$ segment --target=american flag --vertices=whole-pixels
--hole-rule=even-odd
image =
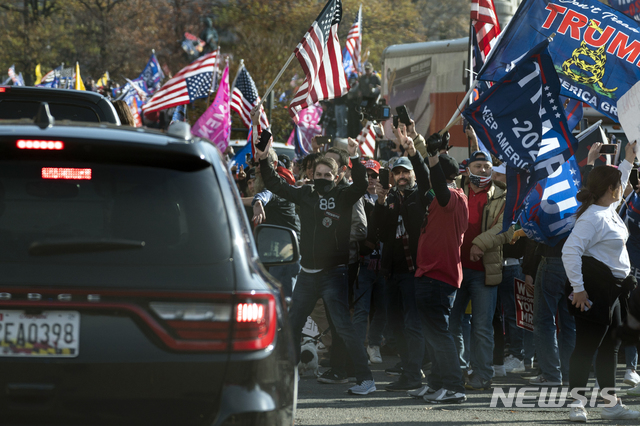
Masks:
[[[366,125],[365,125],[356,139],[359,143],[360,151],[362,156],[367,156],[374,159],[375,147],[375,142],[376,134],[373,121],[367,121]]]
[[[471,5],[471,21],[474,31],[474,71],[478,72],[484,63],[488,54],[497,41],[498,36],[501,32],[493,0],[472,0]]]
[[[329,0],[329,1],[296,48],[294,52],[300,63],[305,74],[305,80],[299,89],[290,105],[289,111],[295,123],[297,123],[299,111],[322,100],[328,100],[343,96],[347,93],[349,88],[342,64],[342,55],[337,34],[338,28],[342,15],[342,5],[341,0]]]
[[[256,86],[247,69],[242,63],[235,80],[230,102],[230,109],[238,113],[246,128],[250,128],[251,124],[251,110],[260,100]],[[268,119],[263,106],[261,106],[260,127],[267,129],[270,127]]]
[[[185,104],[192,102],[196,99],[205,97],[209,95],[212,85],[213,73],[217,66],[217,52],[213,52],[197,59],[191,64],[180,71],[160,88],[143,108],[145,114],[155,112],[172,107]]]
[[[356,71],[360,71],[360,63],[361,55],[360,55],[362,39],[361,23],[362,15],[362,4],[360,7],[353,24],[348,34],[346,42],[346,48],[350,55],[353,63],[353,67]]]

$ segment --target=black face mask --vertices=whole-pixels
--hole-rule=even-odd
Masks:
[[[322,195],[326,194],[332,190],[335,186],[335,182],[334,180],[322,179],[314,179],[314,185],[315,189],[318,193]]]

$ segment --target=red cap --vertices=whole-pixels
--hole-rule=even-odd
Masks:
[[[381,169],[380,163],[375,160],[370,159],[363,163],[365,167],[365,168],[373,170],[376,174],[379,174],[380,167]]]

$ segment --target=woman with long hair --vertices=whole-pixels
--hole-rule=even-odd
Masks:
[[[621,325],[621,310],[625,309],[633,278],[629,277],[630,263],[625,244],[628,238],[628,230],[616,211],[627,184],[634,160],[636,143],[626,145],[625,159],[618,168],[607,166],[596,166],[588,176],[586,186],[578,193],[577,198],[582,204],[578,210],[575,225],[563,248],[562,259],[570,285],[567,289],[570,310],[576,318],[576,345],[570,360],[569,379],[575,401],[570,406],[570,420],[586,422],[587,418],[585,391],[594,354],[598,351],[596,359],[596,375],[600,388],[607,391],[607,405],[601,412],[602,419],[635,419],[640,417],[640,412],[631,410],[623,405],[614,391],[619,344],[612,336],[615,328]]]

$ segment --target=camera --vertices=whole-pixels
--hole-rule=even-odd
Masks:
[[[426,143],[427,151],[430,156],[434,156],[438,154],[439,151],[447,148],[450,137],[449,132],[445,131],[443,135],[441,135],[437,132],[433,134],[426,139]]]
[[[362,114],[362,118],[367,120],[379,122],[387,120],[391,117],[391,112],[390,107],[386,104],[386,100],[383,98],[377,97],[379,98],[363,98],[362,102],[358,111]]]

